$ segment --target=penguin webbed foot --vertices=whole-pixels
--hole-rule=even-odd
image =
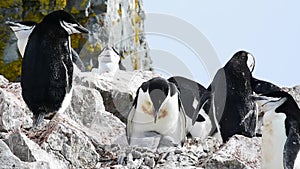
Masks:
[[[35,118],[33,123],[33,127],[31,128],[37,128],[42,121],[43,121],[45,114],[45,112],[42,112],[37,115],[35,115]]]
[[[184,143],[185,140],[183,140],[178,143],[175,142],[174,139],[168,136],[161,136],[160,142],[159,143],[159,147],[182,147]]]

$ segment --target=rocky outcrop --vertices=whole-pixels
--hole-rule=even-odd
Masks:
[[[22,21],[29,20],[39,22],[48,14],[54,10],[63,9],[71,14],[83,25],[91,32],[87,35],[77,34],[72,36],[72,47],[78,52],[80,57],[83,61],[88,70],[99,65],[97,58],[103,47],[109,44],[114,47],[125,57],[124,64],[128,70],[138,69],[149,70],[151,66],[151,61],[148,52],[148,47],[144,33],[144,25],[145,15],[142,0],[133,0],[129,1],[117,0],[58,0],[54,1],[46,0],[9,0],[0,2],[0,27],[1,25],[0,36],[1,40],[0,45],[0,73],[11,81],[15,80],[21,73],[21,65],[22,59],[19,54],[17,48],[17,40],[14,34],[6,24],[5,26],[5,21],[9,20],[14,21]]]
[[[2,168],[75,168],[103,168],[107,167],[120,168],[205,168],[209,169],[220,168],[242,168],[253,169],[260,168],[261,158],[261,151],[260,146],[261,142],[261,138],[249,138],[238,135],[233,136],[226,144],[220,144],[216,138],[208,138],[204,140],[193,139],[189,139],[184,143],[183,147],[166,147],[155,149],[128,146],[125,135],[125,124],[127,113],[135,96],[135,92],[142,82],[148,80],[156,75],[150,72],[143,72],[139,71],[129,72],[119,71],[114,76],[105,73],[101,75],[85,72],[75,72],[74,79],[74,91],[71,103],[65,113],[55,115],[51,121],[44,120],[42,126],[38,129],[31,129],[32,125],[32,114],[28,109],[21,96],[21,88],[19,83],[11,83],[1,75],[0,78],[0,163]],[[287,89],[296,99],[299,94],[298,87]],[[123,122],[119,118],[123,119]]]
[[[30,128],[32,125],[32,113],[30,112],[22,98],[21,93],[21,88],[19,83],[9,83],[7,79],[5,79],[1,74],[0,76],[0,131],[11,131],[19,129],[22,127],[25,128]]]
[[[141,83],[155,76],[150,72],[145,73],[139,71],[127,73],[120,70],[114,78],[109,74],[99,75],[87,72],[83,73],[79,72],[75,72],[74,81],[74,90],[71,103],[64,114],[56,114],[51,121],[44,120],[43,125],[38,129],[32,130],[32,114],[22,99],[20,83],[11,83],[1,75],[0,78],[0,128],[1,130],[0,139],[5,142],[10,149],[11,153],[9,156],[14,156],[13,159],[17,159],[14,164],[6,164],[10,166],[20,166],[20,168],[36,165],[34,162],[40,162],[48,168],[58,168],[57,166],[61,166],[60,168],[95,168],[102,161],[108,160],[107,153],[103,148],[117,142],[126,145],[125,132],[125,125],[116,116],[105,110],[114,110],[116,114],[127,116],[126,114],[131,104],[136,90]],[[118,104],[127,106],[123,109],[118,108]],[[122,85],[127,83],[130,87]],[[106,104],[103,103],[106,99]]]
[[[243,168],[252,169],[256,169],[260,168],[261,156],[261,147],[260,149],[261,142],[261,138],[248,138],[243,136],[237,135],[235,135],[224,145],[209,158],[208,159],[205,164],[203,168],[212,169],[218,168],[227,169],[239,169]]]
[[[86,72],[77,74],[74,79],[75,83],[89,88],[93,88],[97,90],[101,93],[105,107],[105,110],[112,113],[124,122],[126,122],[126,118],[132,102],[135,96],[137,88],[145,81],[150,79],[158,75],[156,75],[149,71],[135,71],[131,72],[119,71],[113,75],[106,73],[102,76],[100,76],[94,73]]]
[[[283,88],[283,90],[284,90],[293,96],[293,97],[298,104],[299,108],[300,106],[300,85],[298,86],[297,86],[290,88]]]

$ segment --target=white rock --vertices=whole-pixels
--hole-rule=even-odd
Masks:
[[[11,84],[7,84],[4,89],[3,87],[2,89],[0,85],[0,130],[10,131],[19,129],[22,125],[23,128],[28,128],[33,125],[32,124],[32,120],[31,118],[32,114],[23,100],[21,94],[21,88],[19,83],[13,83]]]

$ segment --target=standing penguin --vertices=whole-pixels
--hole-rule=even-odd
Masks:
[[[28,40],[29,37],[34,28],[37,24],[36,22],[32,21],[25,21],[17,22],[7,21],[6,24],[10,26],[10,27],[14,32],[17,38],[17,41],[18,49],[20,53],[22,58],[24,57],[25,50]],[[81,71],[85,71],[85,67],[79,56],[77,52],[72,48],[71,52],[72,54],[72,60]]]
[[[207,103],[204,107],[209,114],[210,120],[211,118],[213,122],[212,129],[210,134],[212,135],[216,133],[220,134],[222,138],[223,142],[227,142],[229,138],[235,134],[241,134],[246,136],[251,137],[255,135],[255,131],[257,118],[257,107],[254,101],[250,96],[252,96],[253,92],[251,84],[252,74],[255,64],[254,57],[249,53],[245,51],[240,51],[235,53],[232,58],[228,61],[224,67],[218,70],[211,84],[207,89],[210,96],[207,99]]]
[[[160,77],[156,77],[142,84],[137,91],[136,96],[131,109],[128,116],[127,122],[126,131],[128,142],[131,145],[136,144],[132,142],[138,138],[142,138],[146,137],[152,133],[160,135],[160,146],[165,145],[169,146],[180,145],[182,144],[185,138],[186,134],[186,129],[185,114],[179,95],[180,94],[175,85]]]
[[[300,169],[300,159],[299,155],[300,143],[300,110],[298,106],[293,97],[289,94],[283,91],[275,91],[273,92],[267,93],[262,96],[257,98],[260,105],[262,105],[261,109],[264,113],[263,120],[264,125],[262,129],[262,168],[265,169]]]
[[[25,102],[34,115],[34,124],[38,125],[46,114],[54,112],[60,113],[64,111],[70,102],[72,93],[72,86],[73,66],[71,56],[71,48],[70,35],[74,33],[88,33],[87,29],[78,23],[73,16],[62,10],[58,10],[51,13],[46,16],[41,23],[37,24],[30,35],[26,46],[22,66],[21,84],[22,88],[22,95]]]
[[[109,73],[109,72],[114,74],[117,70],[126,70],[124,66],[121,62],[121,60],[122,56],[112,47],[108,46],[103,49],[98,57],[98,68],[92,69],[92,73],[93,72],[100,74],[105,73]]]
[[[168,79],[168,81],[174,83],[180,92],[180,97],[182,101],[182,104],[186,114],[186,122],[187,130],[192,137],[196,137],[201,139],[205,139],[208,136],[211,129],[211,121],[207,114],[208,114],[203,108],[203,107],[205,103],[202,103],[201,100],[205,93],[207,89],[200,84],[192,80],[179,76],[173,76]]]

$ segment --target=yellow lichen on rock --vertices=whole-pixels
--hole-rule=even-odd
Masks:
[[[81,8],[82,6],[83,8],[87,5],[88,1],[89,0],[83,0],[81,4]]]
[[[77,8],[73,6],[70,12],[73,14],[79,14],[80,12]]]
[[[50,8],[49,3],[50,5],[50,0],[39,0],[40,4],[40,10],[43,15],[47,15],[49,11]]]
[[[134,26],[135,34],[135,40],[136,44],[139,44],[139,30],[137,26],[137,25]]]
[[[56,0],[55,6],[55,10],[60,10],[64,9],[67,3],[67,0]]]
[[[139,0],[135,0],[135,10],[138,10],[139,6]]]
[[[80,34],[74,34],[72,35],[71,36],[71,46],[75,49],[79,48],[80,42],[82,38],[82,35]]]
[[[17,77],[21,75],[21,70],[22,60],[20,57],[19,60],[15,61],[12,62],[5,65],[1,65],[0,66],[0,74],[4,75],[8,80],[12,81],[16,80]],[[3,61],[2,64],[4,64]],[[1,64],[1,61],[0,63]]]
[[[120,3],[119,6],[118,11],[117,11],[119,16],[121,17],[122,15],[122,7]]]
[[[0,8],[9,8],[13,7],[18,6],[21,4],[22,4],[22,0],[1,0],[0,3]]]

